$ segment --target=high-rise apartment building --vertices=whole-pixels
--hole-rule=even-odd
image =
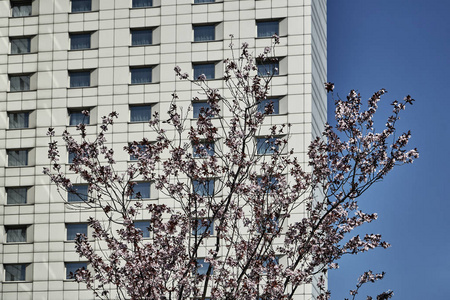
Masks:
[[[272,43],[270,38],[275,32],[281,37],[275,53],[279,59],[277,75],[273,77],[270,97],[274,103],[274,112],[270,121],[275,124],[293,123],[292,138],[288,148],[295,148],[299,157],[304,160],[309,141],[320,133],[326,118],[326,96],[322,85],[326,80],[326,0],[0,0],[0,298],[5,300],[48,299],[93,299],[92,293],[83,286],[67,279],[67,273],[84,265],[74,251],[73,238],[77,232],[87,232],[86,218],[94,212],[70,208],[68,204],[78,201],[60,193],[42,172],[43,167],[49,167],[47,129],[52,126],[59,135],[66,129],[75,134],[75,125],[83,121],[88,124],[89,131],[95,133],[102,117],[112,111],[120,113],[111,142],[117,146],[115,160],[124,161],[132,159],[122,148],[127,142],[140,139],[147,134],[147,122],[154,111],[166,112],[174,89],[180,96],[179,106],[193,106],[191,119],[197,118],[203,102],[190,102],[196,93],[189,84],[176,80],[173,70],[177,64],[194,78],[203,73],[214,87],[223,88],[223,59],[231,55],[228,47],[232,33],[236,46],[245,41],[256,54]],[[317,292],[312,284],[298,290],[298,299],[313,299]],[[69,164],[72,156],[63,150],[62,161]],[[150,185],[146,189],[148,199],[157,197]],[[82,114],[83,109],[90,112],[89,119]],[[79,184],[79,191],[87,187]]]

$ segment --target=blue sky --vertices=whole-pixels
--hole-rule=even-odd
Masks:
[[[382,114],[390,109],[389,103],[410,94],[417,102],[402,115],[400,122],[401,131],[412,130],[411,148],[417,147],[421,157],[411,165],[403,166],[396,169],[383,181],[375,185],[360,201],[360,206],[367,212],[378,212],[379,220],[363,227],[358,233],[380,233],[393,246],[386,250],[378,249],[372,252],[349,256],[340,261],[340,270],[330,271],[329,284],[333,299],[351,298],[348,291],[355,286],[358,276],[368,269],[378,272],[386,271],[385,279],[375,284],[369,283],[361,291],[359,299],[366,299],[366,295],[376,296],[377,292],[392,288],[395,300],[428,299],[450,299],[449,277],[450,269],[450,230],[449,219],[450,203],[447,188],[450,184],[448,151],[450,147],[450,98],[448,94],[450,67],[450,0],[425,1],[421,0],[379,0],[375,1],[355,0],[328,0],[328,80],[335,83],[335,91],[344,98],[350,89],[358,90],[364,100],[369,98],[373,92],[381,88],[388,89],[388,94],[381,99],[385,109]],[[329,100],[329,119],[333,117],[333,102]],[[379,123],[378,129],[384,126],[384,118],[378,118]]]

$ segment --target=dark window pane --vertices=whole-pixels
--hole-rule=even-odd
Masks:
[[[65,263],[66,271],[66,279],[71,279],[75,278],[73,277],[75,273],[77,270],[82,268],[86,269],[87,267],[87,263],[83,262],[68,262],[70,263]]]
[[[277,139],[278,138],[257,138],[257,154],[263,155],[266,154],[273,154],[278,148],[278,147],[275,143]]]
[[[28,150],[7,150],[8,158],[8,166],[27,166],[28,164]]]
[[[213,220],[209,219],[196,219],[195,218],[194,223],[195,221],[192,233],[194,235],[201,235],[207,233],[208,231],[210,235],[214,235],[214,224]]]
[[[17,54],[30,53],[31,49],[30,44],[31,46],[31,39],[29,38],[13,38],[10,40],[11,44],[11,54]]]
[[[146,122],[150,120],[151,118],[151,105],[147,105],[143,106],[130,106],[130,121],[133,122]]]
[[[71,48],[71,50],[76,50],[87,49],[91,48],[91,33],[85,33],[81,34],[70,34]]]
[[[194,2],[195,4],[200,3],[213,3],[216,1],[214,0],[194,0]]]
[[[258,108],[257,108],[259,112],[264,113],[265,111],[266,106],[271,103],[273,107],[273,111],[272,114],[279,114],[279,99],[275,98],[271,98],[263,100],[258,104]]]
[[[74,126],[75,126],[82,123],[85,124],[90,124],[90,116],[82,113],[82,110],[79,110],[75,111],[70,111],[69,113],[70,117],[69,118],[69,125]]]
[[[193,185],[194,193],[198,194],[200,196],[213,196],[214,194],[214,180],[207,180],[203,181],[193,180]]]
[[[146,68],[132,68],[130,69],[131,73],[131,83],[134,84],[138,84],[151,83],[152,81],[152,68],[148,67]]]
[[[73,185],[71,190],[68,191],[68,195],[67,200],[69,202],[83,202],[81,201],[87,202],[88,200],[88,185],[84,184],[80,184],[82,185]]]
[[[213,63],[209,63],[207,64],[197,64],[193,65],[194,73],[194,79],[198,79],[203,73],[205,75],[206,79],[214,79],[215,77],[215,64]]]
[[[32,5],[31,1],[11,1],[12,15],[12,17],[18,17],[31,16],[32,12]]]
[[[141,229],[143,237],[146,238],[150,237],[150,234],[148,228],[150,224],[149,225],[149,221],[135,221],[134,224],[135,228]]]
[[[26,234],[26,230],[27,230],[26,226],[23,226],[19,227],[7,227],[6,229],[7,241],[5,242],[9,243],[12,243],[27,242]]]
[[[153,1],[151,0],[133,0],[132,2],[132,6],[133,8],[142,7],[149,7],[153,6]]]
[[[90,71],[74,72],[70,72],[69,70],[70,82],[70,87],[89,87],[90,85],[90,77],[91,73]]]
[[[5,281],[25,281],[26,277],[26,264],[6,264],[4,265],[5,271]]]
[[[204,261],[206,260],[202,259],[197,259],[197,274],[202,275],[206,275],[209,267],[210,265],[211,264]],[[211,271],[210,276],[213,273],[212,270]]]
[[[279,35],[279,21],[260,21],[256,23],[257,25],[257,37],[271,37],[275,34]]]
[[[194,33],[194,41],[211,41],[215,40],[215,25],[199,25],[193,27]]]
[[[72,12],[84,12],[91,11],[91,0],[72,0]]]
[[[141,199],[149,199],[150,197],[150,182],[138,182],[137,184],[133,186],[133,193],[130,198],[131,199],[138,199],[138,192],[139,194]]]
[[[268,61],[266,62],[258,62],[257,64],[258,72],[258,76],[275,76],[279,75],[279,62],[272,62]]]
[[[29,128],[29,113],[27,112],[22,112],[18,113],[8,113],[9,125],[9,129],[28,128]]]
[[[152,30],[150,29],[133,29],[135,30],[131,30],[132,46],[151,45],[152,43]]]
[[[195,145],[194,143],[193,148],[193,156],[196,157],[204,157],[203,152],[206,151],[206,156],[213,156],[215,152],[215,144],[212,142],[202,142],[200,143]]]
[[[147,149],[147,147],[143,145],[135,145],[132,147],[137,147],[138,153],[142,155],[144,151],[148,150]],[[138,160],[138,157],[134,155],[130,155],[130,160],[135,161],[133,160]]]
[[[15,188],[6,188],[7,196],[7,204],[9,205],[26,204],[27,202],[27,194],[28,188],[22,187],[19,187]]]
[[[192,103],[193,107],[193,118],[198,118],[200,115],[205,113],[207,109],[210,109],[210,105],[206,102],[194,102]]]
[[[87,224],[80,224],[75,223],[71,224],[66,224],[67,236],[67,240],[72,240],[76,239],[77,232],[78,233],[83,234],[87,236]]]
[[[11,92],[18,91],[29,91],[30,89],[30,75],[14,75],[10,76],[10,90]]]

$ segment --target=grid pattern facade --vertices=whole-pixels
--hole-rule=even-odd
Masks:
[[[291,123],[293,136],[288,146],[297,150],[296,155],[304,161],[309,141],[320,132],[326,119],[326,96],[322,86],[326,79],[326,0],[156,0],[150,1],[128,0],[50,0],[18,1],[0,0],[0,295],[0,299],[93,299],[92,293],[66,277],[69,271],[84,263],[74,251],[73,232],[90,231],[86,227],[86,219],[98,212],[73,209],[80,200],[61,195],[42,172],[43,167],[48,167],[47,150],[49,140],[45,132],[52,126],[59,135],[65,130],[75,133],[75,125],[84,117],[82,110],[90,111],[88,132],[95,134],[102,116],[117,110],[119,117],[108,139],[116,148],[116,160],[125,164],[134,158],[119,150],[129,142],[145,137],[152,139],[147,123],[150,112],[159,111],[162,116],[168,109],[173,91],[177,91],[180,106],[193,105],[192,124],[202,104],[190,102],[197,94],[190,83],[177,81],[172,68],[176,65],[193,76],[197,68],[203,68],[211,87],[222,89],[223,59],[231,55],[228,45],[232,33],[236,47],[246,41],[257,54],[270,44],[271,30],[277,30],[281,38],[275,54],[279,58],[278,73],[272,80],[271,98],[276,100],[277,114],[269,117],[272,124]],[[298,289],[298,299],[312,299],[318,294],[312,284]],[[141,189],[155,201],[168,201],[144,184]],[[69,163],[70,155],[61,148],[61,161]]]

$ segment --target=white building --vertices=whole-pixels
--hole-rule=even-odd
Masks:
[[[58,134],[67,129],[72,132],[82,116],[81,110],[90,110],[89,131],[95,133],[102,116],[114,110],[120,114],[114,129],[114,144],[118,145],[116,159],[126,161],[130,159],[127,153],[119,151],[128,141],[142,139],[150,111],[159,111],[163,116],[171,100],[171,93],[176,89],[183,99],[191,99],[194,94],[189,85],[175,80],[173,69],[176,64],[186,71],[205,73],[209,78],[220,79],[223,73],[223,59],[229,56],[230,33],[234,35],[236,46],[245,41],[257,54],[270,43],[270,36],[276,31],[282,39],[275,52],[280,59],[278,76],[274,77],[271,97],[275,103],[276,115],[271,117],[274,123],[292,122],[294,138],[289,148],[294,147],[303,158],[310,138],[319,134],[326,119],[326,96],[322,85],[326,80],[326,0],[74,0],[0,0],[0,299],[93,299],[92,293],[66,277],[67,272],[78,267],[79,257],[74,251],[72,238],[75,232],[86,230],[85,220],[92,213],[70,209],[42,171],[48,165],[47,150],[49,139],[46,135],[48,127],[54,127]],[[312,285],[299,290],[299,299],[312,299],[316,293]],[[193,103],[193,118],[197,115],[202,103]],[[223,84],[221,80],[211,80],[211,84],[220,88]]]

